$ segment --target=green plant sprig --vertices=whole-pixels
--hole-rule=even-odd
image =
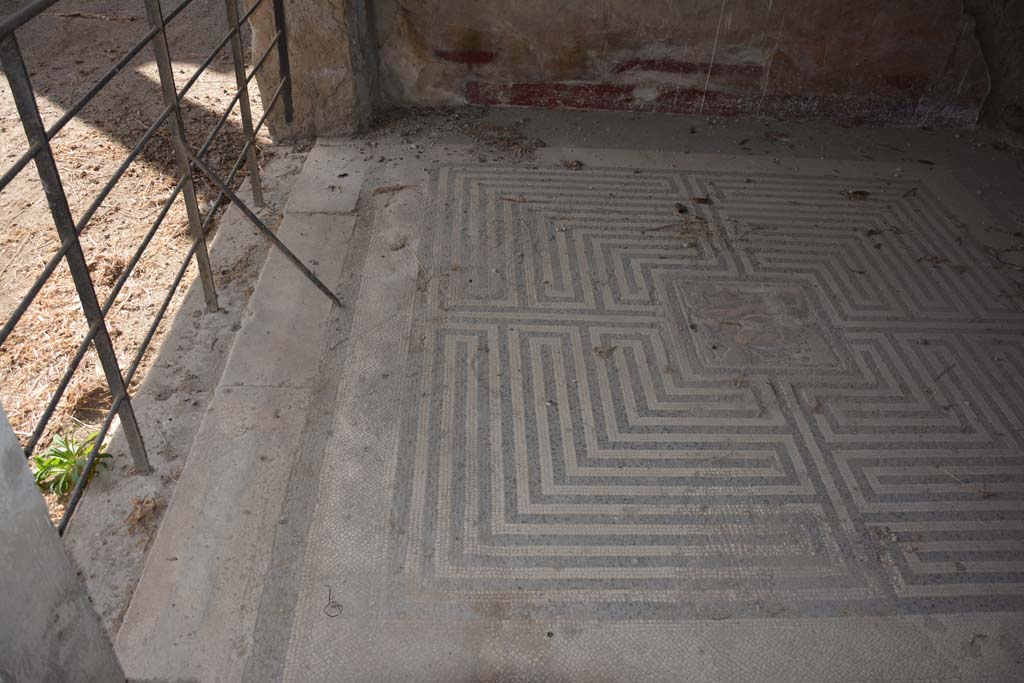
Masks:
[[[55,436],[48,449],[32,457],[35,467],[34,478],[39,488],[62,497],[68,495],[74,488],[81,477],[99,432],[94,432],[81,442],[73,436],[61,435]],[[90,479],[95,476],[101,466],[107,467],[109,463],[103,462],[113,457],[105,451],[105,445],[101,444],[97,448],[98,452],[95,463],[90,475]]]

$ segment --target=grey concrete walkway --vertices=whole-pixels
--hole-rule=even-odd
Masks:
[[[601,115],[499,112],[479,121],[474,116],[407,118],[364,140],[320,142],[307,159],[280,233],[347,302],[336,310],[280,258],[270,258],[116,644],[127,673],[141,680],[436,681],[858,681],[1019,680],[1024,673],[1024,279],[1016,264],[1022,180],[1021,161],[954,134]]]

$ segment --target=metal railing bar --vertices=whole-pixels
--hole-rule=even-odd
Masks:
[[[254,146],[252,142],[246,141],[232,168],[226,179],[225,184],[231,187],[245,160],[249,150]],[[258,133],[260,128],[267,118],[267,113],[264,113],[256,127],[254,127],[254,135]],[[210,211],[203,225],[205,231],[214,218],[214,212]],[[219,191],[218,197],[213,205],[215,209],[226,197],[223,191]],[[273,107],[277,99],[276,94],[269,103],[268,112]],[[203,157],[204,150],[200,149],[199,156]]]
[[[278,46],[279,70],[279,77],[282,82],[288,81],[290,84],[290,64],[287,37],[285,12],[283,0],[273,0],[274,24],[278,32],[282,36]],[[285,123],[291,123],[293,119],[294,108],[291,88],[290,85],[285,89],[283,99]]]
[[[158,228],[169,212],[171,207],[182,191],[186,179],[182,176],[164,204],[149,231],[143,240],[143,247],[149,243]],[[122,280],[126,280],[134,266],[141,257],[142,253],[140,248],[126,266],[125,270],[105,304],[106,311],[113,302],[112,297],[121,290],[118,285],[122,284]],[[220,129],[216,125],[214,131],[209,135],[197,153],[204,157],[215,138],[215,134]],[[204,225],[209,224],[204,221]]]
[[[139,140],[121,164],[94,199],[92,203],[75,225],[76,232],[80,234],[84,231],[88,223],[121,178],[173,111],[173,107],[167,107]]]
[[[101,447],[112,425],[114,417],[120,409],[122,403],[126,397],[125,393],[120,392],[113,399],[111,406],[99,431],[96,436],[82,473],[71,495],[57,528],[58,534],[63,536],[69,521],[80,501],[86,485],[95,466],[95,460],[101,451]]]
[[[198,241],[194,241],[191,246],[157,313],[132,362],[127,368],[125,377],[126,385],[130,384],[145,353],[176,292],[182,281],[194,252],[198,247]],[[229,186],[234,179],[244,162],[246,149],[243,149],[233,167],[226,182]],[[213,212],[211,211],[204,223],[204,229],[212,222]],[[220,197],[225,196],[222,190]]]
[[[149,346],[162,319],[188,268],[199,242],[197,239],[188,251],[184,260],[155,319],[128,369],[125,379],[125,390],[112,398],[112,402],[102,426],[97,435],[81,475],[69,500],[58,526],[58,533],[62,535],[79,503],[89,478],[95,466],[95,460],[112,425],[113,419],[126,399],[130,401],[127,390]]]
[[[187,269],[187,265],[198,244],[194,242],[181,267],[150,330],[140,347],[140,351],[127,370],[126,377],[126,383],[130,383],[141,360],[169,304]],[[247,140],[241,152],[238,156],[224,184],[230,187],[241,168],[251,143]],[[204,233],[215,216],[215,211],[210,211],[203,222]],[[213,206],[216,207],[225,196],[225,192],[220,190],[219,195]],[[277,96],[271,100],[268,110],[272,108]],[[202,156],[206,150],[200,149],[198,156]],[[262,125],[266,118],[265,114],[258,125]],[[112,303],[113,293],[108,301]],[[122,278],[126,279],[126,275],[122,274]],[[151,232],[155,232],[156,225]],[[162,216],[157,220],[162,220]]]
[[[130,61],[142,51],[160,30],[154,28],[148,32],[126,53],[80,98],[46,131],[47,140],[53,140],[68,122],[76,116],[113,78],[117,76]],[[42,148],[41,143],[35,143],[0,177],[0,190],[6,187],[39,152]],[[190,4],[194,0],[186,0],[164,20],[168,21]],[[204,70],[208,66],[216,52],[204,66]],[[183,96],[191,84],[182,92]],[[224,48],[222,44],[217,52]]]
[[[93,283],[74,223],[59,171],[49,144],[30,77],[15,36],[8,35],[0,40],[0,62],[3,66],[26,138],[30,143],[43,142],[43,148],[35,159],[36,168],[60,241],[73,241],[64,258],[72,277],[84,315],[90,324],[98,323],[100,328],[95,337],[94,342],[107,383],[112,392],[124,391],[124,382],[113,345],[100,310]],[[141,434],[130,402],[122,406],[121,415],[125,435],[137,468],[140,472],[150,471]]]
[[[82,361],[99,328],[98,321],[90,327],[63,375],[45,410],[41,415],[33,432],[24,447],[25,457],[31,457],[48,424],[71,380]]]
[[[99,328],[95,323],[89,330],[68,367],[46,409],[41,416],[33,433],[25,445],[25,457],[31,456],[58,404]],[[102,314],[106,316],[131,273],[146,249],[166,215],[167,211],[163,211],[161,215],[150,229],[107,298],[102,308]],[[187,269],[187,264],[194,254],[197,244],[194,243],[185,260],[186,267],[181,270],[182,275]],[[166,299],[168,305],[174,292],[180,284],[181,276],[172,285],[171,296]],[[125,380],[128,385],[134,375],[134,367],[129,367]],[[158,321],[165,313],[167,306],[165,304],[158,315]],[[147,348],[152,338],[150,334],[145,343]]]
[[[258,121],[254,128],[254,134],[258,135],[269,116],[278,99],[281,95],[285,86],[289,79],[286,78],[281,80],[275,90],[263,114]]]
[[[34,299],[73,244],[73,239],[64,242],[44,268],[42,272],[19,305],[12,313],[0,332],[0,345],[1,347],[32,303]],[[118,180],[130,164],[171,112],[172,108],[168,107],[146,133],[116,173]],[[182,190],[182,183],[180,182],[162,208],[160,214],[144,240],[146,246]],[[76,224],[76,232],[81,232],[102,201],[112,189],[116,181],[108,183],[86,215]],[[39,141],[32,146],[36,153],[24,155],[16,164],[20,166],[12,177],[41,150],[45,143]],[[201,155],[205,153],[228,116],[224,116],[200,149]],[[141,252],[137,251],[131,262],[131,267],[127,267],[119,283],[122,285],[141,256]],[[104,307],[104,315],[108,309],[112,301],[109,297]],[[115,286],[115,294],[120,291],[121,286]],[[47,133],[48,137],[53,129]]]
[[[118,295],[160,226],[183,189],[184,177],[181,177],[172,193],[165,202],[152,225],[126,266],[103,304],[102,311],[104,315],[109,311]],[[231,185],[237,175],[248,151],[251,143],[247,141],[231,170],[228,176],[227,184]],[[204,157],[215,138],[216,127],[198,151],[199,157]],[[215,215],[211,210],[203,221],[203,230],[205,234]],[[267,118],[265,113],[254,131],[257,132]],[[219,195],[213,206],[218,206],[224,197],[223,191]],[[277,99],[276,94],[269,103],[268,109],[272,108]],[[55,257],[56,262],[60,260]]]
[[[24,168],[29,162],[33,160],[43,147],[42,142],[38,142],[30,146],[30,147],[17,161],[8,168],[0,178],[0,191],[2,191]]]
[[[204,141],[204,146],[210,144],[223,125],[229,117],[231,112],[239,101],[244,90],[238,89],[228,103],[226,109],[213,129]],[[266,60],[270,55],[272,50],[276,45],[282,34],[278,32],[267,47],[251,71],[246,77],[245,84],[248,85],[256,75]]]
[[[246,141],[231,170],[224,184],[231,186],[246,159],[249,150],[255,148],[255,137],[261,129],[280,96],[283,87],[285,83],[281,81],[270,99],[263,114],[253,129],[252,138]],[[212,206],[214,210],[210,211],[203,223],[204,234],[215,217],[215,209],[225,197],[224,191],[220,191]],[[219,128],[225,118],[213,129],[197,153],[200,158],[204,157],[208,147],[212,143]],[[252,79],[259,67],[259,64],[248,77],[248,81]],[[271,48],[268,48],[260,62],[268,56]]]
[[[197,153],[199,157],[203,157],[219,132],[237,103],[241,94],[239,89],[228,104],[225,112],[207,135]],[[259,67],[270,54],[270,50],[273,45],[273,41],[271,45],[264,53],[258,65],[248,77],[247,82],[251,81]],[[276,97],[272,99],[266,108],[268,112],[273,107]],[[267,114],[265,112],[261,122],[265,119]]]
[[[261,7],[264,1],[265,0],[259,0],[243,14],[239,18],[239,23],[243,24],[249,19],[251,15]]]
[[[171,207],[182,191],[185,180],[182,176],[164,204],[154,222],[144,238],[139,248],[128,263],[125,269],[105,303],[104,313],[110,308],[116,295],[119,291],[142,255],[142,253],[169,212]],[[214,139],[211,134],[198,152],[200,156],[205,156]],[[210,219],[209,214],[203,224],[204,228],[209,225]]]
[[[120,291],[126,281],[162,222],[166,217],[172,205],[182,191],[185,180],[182,176],[176,186],[162,207],[160,212],[136,252],[126,266],[124,271],[112,290],[105,303],[103,309],[104,314],[109,310],[116,296]],[[214,127],[207,136],[197,153],[201,158],[205,156],[220,129],[227,120],[227,116],[222,116],[221,120]],[[267,106],[267,110],[263,115],[254,129],[255,134],[259,131],[277,100],[280,92],[275,92]],[[241,160],[248,149],[249,142],[247,141],[229,176],[229,185],[240,170]],[[212,221],[212,211],[203,222],[204,232]],[[221,192],[214,206],[219,205],[224,196]],[[232,109],[235,102],[231,102],[228,112]],[[270,54],[269,48],[263,58]],[[250,81],[255,71],[249,77]]]
[[[204,140],[204,146],[211,145],[216,136],[227,121],[231,113],[238,101],[240,93],[236,92],[232,100],[228,103],[227,107]]]
[[[226,185],[231,186],[246,159],[249,150],[255,146],[252,142],[247,140],[244,145],[225,181]],[[270,111],[276,103],[279,97],[283,83],[280,83],[268,104],[267,109],[253,129],[253,136],[257,135],[264,124]],[[208,228],[215,216],[215,211],[211,211],[207,216],[203,224],[204,233]],[[219,206],[221,201],[225,199],[225,195],[223,191],[219,191],[218,196],[213,205],[214,209]],[[204,154],[204,149],[201,148],[199,154],[201,158]]]
[[[201,76],[209,67],[234,36],[236,29],[232,29],[220,42],[200,65],[186,83],[179,91],[177,95],[178,101],[182,102],[184,98]]]
[[[238,104],[242,91],[238,90],[229,102],[226,109],[217,122],[208,134],[200,148],[199,153],[200,155],[204,154],[228,119],[236,104]],[[274,43],[274,40],[267,49],[261,58],[259,63],[248,76],[246,83],[252,80],[259,68],[269,55]]]
[[[256,140],[252,122],[251,103],[246,76],[246,69],[240,31],[241,25],[239,21],[237,7],[237,0],[225,0],[226,15],[229,24],[235,31],[231,38],[231,55],[233,69],[235,73],[236,85],[241,95],[239,99],[240,115],[243,131],[247,141],[253,144],[244,146],[247,156],[247,165],[250,178],[250,185],[255,205],[261,207],[265,205],[260,177],[260,171],[255,144]]]
[[[182,2],[178,5],[169,13],[163,16],[163,21],[166,26],[169,23],[188,7],[192,2],[194,0],[182,0]]]
[[[76,243],[76,239],[66,239],[44,268],[42,274],[37,278],[28,292],[8,319],[0,332],[0,346],[2,346],[21,318],[30,306],[38,293],[46,283],[53,272],[70,249]]]
[[[243,147],[242,154],[238,157],[229,174],[226,181],[226,185],[232,185],[246,157],[249,148],[249,144],[247,141]],[[225,198],[224,192],[219,193],[204,221],[203,226],[204,233],[206,233],[216,214],[216,209]]]
[[[225,181],[226,186],[231,186],[246,159],[249,149],[254,146],[252,142],[247,140],[231,169]],[[270,111],[276,103],[281,91],[281,83],[269,102],[266,110],[261,118],[254,128],[254,136],[258,134]],[[215,217],[215,210],[226,197],[223,191],[219,191],[218,197],[213,204],[214,209],[209,212],[203,224],[203,229],[205,233]],[[198,155],[201,159],[205,153],[205,148],[200,148]]]
[[[170,198],[161,209],[159,214],[124,269],[105,300],[101,310],[105,317],[108,313],[127,280],[131,275],[135,267],[143,255],[145,250],[149,245],[179,194],[184,182],[182,178],[179,182]]]
[[[289,261],[318,289],[328,297],[337,307],[343,307],[343,303],[277,236],[225,183],[209,166],[189,150],[189,156],[193,163],[248,217],[250,221],[260,229]]]
[[[160,84],[165,103],[173,109],[173,115],[169,121],[172,145],[179,174],[185,177],[183,192],[190,233],[200,246],[194,252],[203,289],[207,312],[218,311],[216,288],[204,235],[201,228],[202,217],[197,198],[191,167],[188,158],[188,143],[173,71],[173,63],[167,38],[166,23],[159,0],[143,0],[147,19],[151,27],[159,29],[159,33],[152,45],[158,68]]]
[[[28,292],[0,330],[0,347],[5,342],[47,281],[73,244],[75,240],[69,240],[64,242],[47,264]],[[138,250],[131,260],[103,306],[104,316],[113,302],[113,298],[119,292],[140,258],[144,249],[149,243],[180,193],[184,184],[180,181],[162,207],[160,212],[143,241],[142,249]],[[253,128],[256,135],[260,132],[273,108],[276,104],[286,84],[286,79],[279,83],[268,103],[263,114]],[[205,155],[230,113],[230,108],[209,134],[197,153],[201,156]],[[279,31],[248,76],[247,81],[251,81],[270,54],[280,35]],[[236,93],[235,97],[229,106],[232,110],[240,93]],[[165,120],[170,111],[166,110],[161,119]],[[204,221],[204,226],[208,226],[211,221]],[[40,142],[37,147],[43,147]],[[28,157],[26,162],[32,159]]]
[[[41,274],[0,331],[0,347],[4,343],[32,302],[74,242],[74,240],[65,241],[44,268]],[[144,240],[147,245],[182,190],[182,180],[178,184],[163,206],[159,215]],[[236,93],[228,111],[211,131],[200,148],[198,154],[204,156],[237,102],[240,93]],[[272,96],[263,114],[254,128],[254,134],[259,133],[281,94],[286,82],[282,79]],[[278,38],[279,33],[264,52],[258,63],[247,78],[250,82],[269,55]],[[131,269],[142,255],[138,251],[122,275],[122,280],[126,280],[131,273]],[[112,301],[108,298],[103,311],[109,310]],[[165,111],[161,118],[165,121],[169,111]],[[115,291],[119,292],[121,288],[115,285]]]
[[[158,215],[106,298],[101,308],[102,315],[106,316],[134,269],[179,195],[185,179],[180,178],[177,185],[162,207]],[[72,239],[61,245],[22,301],[12,314],[0,333],[0,347],[4,343],[43,286],[64,257],[70,247],[75,243]],[[231,184],[237,175],[248,151],[250,143],[246,142],[228,177],[227,184]],[[203,222],[203,228],[205,233],[213,220],[215,213],[211,211]],[[31,440],[26,448],[26,456],[30,455],[35,445]],[[200,150],[200,155],[205,155],[212,138]],[[225,196],[221,191],[214,205],[218,206]],[[267,117],[265,113],[256,127],[256,133]],[[85,346],[91,340],[95,333],[91,327]],[[58,398],[65,388],[61,385],[58,389]],[[276,101],[276,96],[270,102],[271,108]],[[47,411],[52,415],[52,410]]]
[[[134,46],[110,69],[74,104],[47,130],[47,137],[52,140],[69,121],[96,96],[96,94],[120,73],[127,64],[145,48],[158,32],[152,29]]]
[[[242,93],[242,90],[237,90],[232,98],[228,103],[225,111],[221,116],[217,123],[204,140],[203,144],[200,148],[200,155],[204,152],[213,141],[220,129],[228,119],[232,110],[238,102]],[[271,46],[265,51],[258,64],[247,78],[246,83],[250,82],[259,68],[269,55],[274,43],[272,40]]]
[[[125,159],[111,177],[103,186],[92,203],[75,225],[75,230],[80,234],[103,202],[111,193],[115,186],[135,160],[141,153],[170,115],[173,110],[169,105],[148,130],[143,133]],[[37,142],[33,147],[37,147],[41,150],[42,144]],[[29,160],[36,155],[30,157],[26,155]],[[0,338],[0,344],[4,343]]]
[[[278,31],[275,35],[259,58],[254,64],[252,69],[247,75],[245,80],[246,84],[250,83],[251,81],[262,67],[273,49],[283,37],[283,32]]]
[[[285,98],[285,120],[291,120],[290,80],[283,1],[273,0],[276,32],[250,72],[246,73],[240,39],[243,24],[265,4],[258,0],[239,17],[236,5],[227,5],[229,30],[180,90],[175,91],[165,26],[193,2],[184,0],[164,16],[157,0],[145,0],[150,30],[46,130],[43,126],[29,77],[13,32],[60,0],[31,0],[28,5],[0,20],[0,52],[30,146],[0,177],[1,191],[34,159],[62,242],[0,332],[0,346],[6,341],[61,262],[67,261],[90,326],[61,377],[24,449],[29,456],[36,448],[91,345],[97,349],[111,395],[111,403],[57,529],[62,536],[83,495],[115,417],[119,415],[137,468],[142,472],[149,469],[128,391],[192,263],[205,249],[206,234],[224,197],[236,205],[313,284],[339,306],[344,304],[278,239],[275,233],[230,189],[247,160],[253,182],[259,183],[256,136],[281,98]],[[167,106],[137,142],[93,200],[77,223],[73,222],[50,145],[51,141],[147,46],[153,42]],[[176,144],[181,176],[145,235],[100,307],[92,281],[87,271],[79,237],[120,180],[172,114],[172,139]],[[200,223],[196,205],[189,208],[193,240],[126,372],[122,373],[113,354],[106,317],[180,195],[191,191],[192,164],[220,189],[215,203]],[[230,42],[238,89],[196,153],[187,146],[180,114],[182,101]],[[203,160],[242,97],[247,97],[241,108],[246,139],[225,181]],[[281,79],[254,128],[248,108],[248,85],[277,48]],[[207,263],[204,281],[213,279]],[[258,199],[262,188],[254,188],[254,197]],[[111,377],[111,366],[118,371]]]
[[[4,38],[33,18],[61,0],[36,0],[4,17],[0,22],[0,39]]]
[[[21,302],[8,319],[0,333],[0,347],[4,343],[34,299],[73,244],[74,240],[65,241],[44,268],[42,272]],[[171,111],[168,107],[140,140],[115,174],[94,201],[87,212],[78,222],[75,227],[76,233],[81,234],[90,219],[116,183],[163,123]],[[153,234],[148,234],[146,241],[147,245]]]
[[[139,347],[132,361],[127,368],[125,376],[125,387],[129,386],[136,373],[147,350],[165,314],[184,277],[192,258],[199,246],[200,240],[194,240],[168,290],[160,307]]]
[[[0,39],[5,37],[61,0],[37,0],[5,16],[0,22]],[[165,17],[165,22],[169,22],[188,6],[194,0],[185,0]]]

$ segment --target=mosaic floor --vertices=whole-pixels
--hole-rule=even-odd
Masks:
[[[386,665],[396,679],[591,680],[653,680],[724,648],[750,648],[751,662],[786,659],[805,642],[836,659],[806,666],[806,680],[862,680],[843,667],[843,649],[863,645],[913,670],[929,631],[1024,608],[1024,303],[1018,284],[969,237],[966,223],[984,211],[942,169],[869,163],[577,150],[566,167],[564,150],[546,150],[537,163],[499,164],[463,160],[382,171],[366,180],[360,217],[368,240],[347,338],[337,345],[338,399],[299,573],[301,585],[284,668],[287,680],[357,680]],[[924,667],[921,680],[937,680],[949,671]]]

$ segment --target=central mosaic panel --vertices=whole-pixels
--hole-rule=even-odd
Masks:
[[[1024,330],[1018,302],[993,295],[1005,286],[1005,276],[980,267],[954,275],[933,265],[968,248],[957,238],[955,218],[924,188],[908,193],[912,181],[888,183],[867,202],[851,202],[845,181],[781,174],[745,175],[589,168],[582,171],[477,165],[443,168],[435,174],[412,334],[387,539],[388,576],[381,603],[396,613],[464,608],[467,602],[593,618],[717,618],[723,616],[884,614],[990,608],[1021,599],[1024,548],[1004,534],[1021,533],[1021,434],[1010,406],[1024,407],[1021,391],[989,371],[992,346],[1002,349],[1003,371],[1023,380],[1024,352],[1006,341]],[[893,249],[878,257],[879,224],[892,230]],[[1010,521],[997,532],[985,524],[994,513]],[[942,370],[951,358],[978,371]]]
[[[718,283],[696,283],[691,286],[681,283],[677,287],[684,300],[688,325],[700,347],[700,354],[708,364],[751,369],[801,367],[836,364],[838,360],[831,351],[828,342],[820,331],[800,288],[768,286],[745,283],[724,284]]]

